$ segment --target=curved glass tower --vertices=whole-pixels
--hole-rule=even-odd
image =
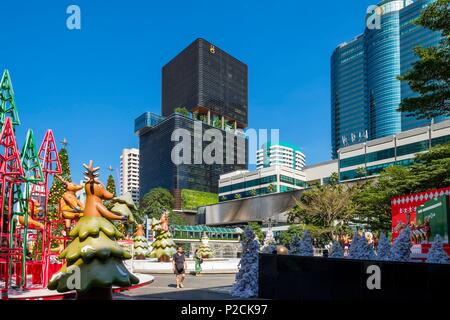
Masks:
[[[378,5],[382,11],[379,28],[365,30],[365,56],[368,101],[369,133],[369,139],[374,139],[395,134],[401,130],[401,114],[396,111],[401,101],[401,83],[396,78],[400,73],[400,35],[399,12],[404,6],[406,1],[400,0],[384,1]]]
[[[375,12],[366,16],[367,26],[363,34],[348,42],[341,44],[335,49],[331,58],[331,97],[332,155],[335,159],[339,149],[346,146],[394,134],[430,123],[424,120],[419,121],[397,111],[402,99],[417,94],[411,91],[408,84],[397,80],[397,76],[406,72],[417,58],[414,53],[413,48],[417,46],[429,46],[439,43],[441,35],[416,25],[413,22],[427,5],[436,0],[387,0],[379,3]],[[435,123],[446,119],[436,118]],[[377,23],[371,23],[375,18]]]

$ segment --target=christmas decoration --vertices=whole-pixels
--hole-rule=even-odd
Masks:
[[[135,219],[133,214],[132,212],[133,210],[137,210],[137,207],[134,202],[132,198],[132,196],[130,192],[128,192],[123,195],[119,197],[116,197],[111,200],[112,205],[111,212],[115,213],[124,217],[127,217],[128,223],[135,223]]]
[[[284,245],[277,245],[276,248],[276,253],[279,255],[288,255],[289,251]]]
[[[259,255],[259,242],[255,239],[255,235],[250,228],[246,228],[241,242],[242,246],[242,256],[239,265],[239,270],[236,275],[235,282],[230,293],[235,297],[244,298],[256,297],[258,295],[258,291]]]
[[[341,245],[338,241],[333,241],[331,252],[332,253],[328,256],[331,258],[342,258],[344,257],[344,253],[343,249]]]
[[[449,263],[448,256],[443,247],[443,244],[441,236],[437,233],[430,249],[429,250],[426,262],[429,263],[443,264],[447,264]]]
[[[214,256],[214,252],[213,251],[210,247],[208,243],[209,240],[207,235],[206,234],[204,232],[201,240],[201,245],[199,246],[197,254],[202,258],[211,258]]]
[[[146,237],[145,238],[145,233],[143,225],[139,224],[136,228],[136,231],[133,238],[134,246],[134,259],[141,260],[145,259],[150,254],[148,241]]]
[[[363,260],[370,259],[370,252],[367,240],[364,236],[360,236],[358,232],[356,232],[351,243],[349,253],[349,258],[354,259],[361,259]]]
[[[172,238],[172,235],[169,230],[169,215],[166,210],[161,216],[160,220],[158,221],[155,219],[152,220],[151,229],[156,233],[154,242],[151,245],[153,249],[150,255],[151,258],[157,258],[161,262],[166,262],[170,261],[170,258],[175,254],[176,250],[176,246]]]
[[[267,231],[266,236],[263,242],[263,246],[261,248],[261,252],[266,253],[274,253],[272,252],[276,250],[276,242],[274,238],[272,229],[270,226]]]
[[[9,72],[8,70],[4,70],[0,83],[0,125],[3,126],[5,122],[6,118],[10,117],[12,126],[20,125],[20,121],[18,113],[16,108],[14,96],[14,92]]]
[[[78,185],[64,179],[58,175],[55,175],[55,178],[63,183],[63,187],[65,191],[61,196],[58,207],[59,218],[65,220],[65,226],[67,233],[71,226],[72,220],[76,220],[83,215],[84,206],[81,202],[76,196],[76,192],[84,188],[82,185]]]
[[[411,250],[412,245],[410,237],[410,229],[411,228],[407,227],[402,230],[400,234],[396,239],[392,248],[391,253],[391,260],[394,261],[407,262],[410,260]]]
[[[107,191],[98,179],[98,173],[99,167],[94,168],[91,160],[89,166],[84,163],[86,178],[85,182],[86,202],[83,216],[69,233],[73,240],[61,254],[59,258],[67,260],[59,272],[52,277],[48,285],[49,289],[64,292],[74,289],[76,290],[78,299],[103,299],[112,297],[111,285],[123,287],[139,283],[139,279],[128,272],[122,261],[132,257],[115,241],[123,237],[110,220],[120,220],[124,218],[109,211],[103,204],[103,200],[109,200],[113,198],[112,194]],[[73,277],[74,273],[80,278],[74,283]]]
[[[304,231],[303,237],[300,243],[298,250],[298,255],[303,256],[313,256],[314,252],[311,237],[308,231]]]
[[[57,213],[57,209],[61,199],[63,195],[68,190],[65,185],[65,183],[69,183],[72,181],[69,161],[67,149],[64,147],[59,150],[59,157],[61,165],[61,173],[59,176],[60,179],[53,179],[53,182],[50,191],[48,202],[51,213],[48,217],[52,220],[58,220],[59,216]]]
[[[301,240],[298,235],[294,235],[291,240],[290,244],[289,245],[289,253],[292,255],[299,255],[300,251]]]
[[[110,174],[107,181],[106,190],[111,193],[115,196],[116,196],[116,189],[115,182],[114,178],[112,174]]]
[[[380,234],[380,238],[378,243],[376,260],[380,260],[385,261],[390,260],[391,244],[390,240],[386,237],[384,233],[383,232]]]

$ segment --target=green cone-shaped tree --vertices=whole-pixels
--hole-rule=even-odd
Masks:
[[[134,246],[134,259],[141,260],[142,260],[149,256],[150,254],[149,246],[147,238],[146,239],[143,225],[139,224],[140,225],[137,225],[136,231],[133,238]]]
[[[169,230],[168,225],[168,212],[163,213],[160,220],[153,219],[151,227],[156,233],[154,241],[151,245],[153,249],[150,255],[151,258],[157,258],[161,262],[166,262],[170,261],[170,258],[175,254],[176,250],[176,246],[172,238],[172,235]]]
[[[131,258],[130,254],[115,241],[123,237],[110,220],[120,220],[124,218],[108,211],[102,202],[113,198],[112,194],[105,190],[102,184],[97,180],[99,168],[94,168],[91,160],[89,166],[85,165],[86,171],[86,180],[85,184],[86,200],[84,215],[70,232],[70,237],[74,238],[59,257],[67,261],[60,270],[49,280],[48,289],[64,292],[75,289],[79,299],[90,298],[100,298],[111,297],[111,289],[113,285],[124,287],[139,283],[139,279],[130,273],[123,264],[122,260]]]
[[[54,179],[50,190],[49,195],[48,201],[49,211],[48,215],[51,220],[59,220],[58,209],[58,205],[59,201],[65,192],[66,190],[64,186],[64,182],[59,179]],[[61,165],[62,172],[60,176],[65,181],[70,182],[72,181],[71,176],[69,160],[68,156],[67,149],[63,147],[59,152],[59,157]]]
[[[201,243],[198,250],[197,255],[201,257],[202,258],[210,258],[214,257],[214,253],[212,249],[210,247],[208,243],[209,239],[206,233],[204,233],[201,240]]]
[[[114,178],[112,174],[111,173],[108,177],[106,188],[107,191],[111,193],[115,196],[116,196],[116,187]]]

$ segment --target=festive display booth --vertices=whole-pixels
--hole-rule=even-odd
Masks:
[[[439,234],[444,243],[444,248],[449,256],[450,254],[449,236],[450,216],[450,187],[446,188],[431,190],[414,194],[405,195],[393,198],[391,202],[392,214],[392,238],[394,242],[400,233],[405,227],[409,226],[411,230],[411,240],[414,245],[413,249],[420,253],[426,254],[431,246],[431,243]]]
[[[52,250],[51,243],[60,243],[62,247],[66,240],[63,236],[54,236],[52,230],[61,222],[49,220],[48,197],[48,184],[52,175],[61,173],[61,166],[55,140],[51,130],[47,131],[39,149],[36,148],[34,135],[32,129],[28,130],[24,144],[20,153],[16,140],[16,131],[20,123],[15,103],[14,93],[9,72],[5,69],[0,82],[0,123],[1,129],[0,142],[0,286],[3,298],[7,298],[10,288],[20,289],[39,289],[45,287],[50,276],[62,266],[58,263],[51,263],[55,254]]]

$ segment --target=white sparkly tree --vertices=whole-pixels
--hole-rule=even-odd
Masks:
[[[373,259],[374,255],[373,250],[374,249],[369,246],[367,239],[363,236],[361,236],[356,232],[350,246],[349,258],[354,259],[368,260]]]
[[[344,257],[344,253],[343,249],[341,245],[338,241],[334,241],[332,245],[331,251],[330,258],[342,258]]]
[[[391,244],[389,239],[387,238],[383,232],[380,235],[380,237],[377,249],[377,260],[379,260],[386,261],[390,259]]]
[[[299,255],[300,253],[301,239],[296,235],[294,235],[291,240],[291,241],[289,245],[289,254],[294,255]]]
[[[313,256],[314,252],[311,237],[308,231],[305,231],[302,239],[299,246],[299,251],[298,255],[303,256]]]
[[[255,239],[255,235],[251,229],[247,228],[244,232],[241,243],[242,245],[242,256],[239,265],[239,270],[236,276],[234,284],[231,291],[231,295],[236,297],[245,298],[256,297],[258,294],[259,255],[259,242]]]
[[[442,239],[440,235],[436,235],[431,247],[428,253],[426,262],[428,263],[447,264],[449,263],[448,258],[448,256],[443,247],[443,244]]]
[[[402,231],[395,241],[391,251],[391,257],[390,257],[392,261],[408,262],[410,259],[412,243],[411,244],[410,236],[411,232],[409,227],[404,228]]]

